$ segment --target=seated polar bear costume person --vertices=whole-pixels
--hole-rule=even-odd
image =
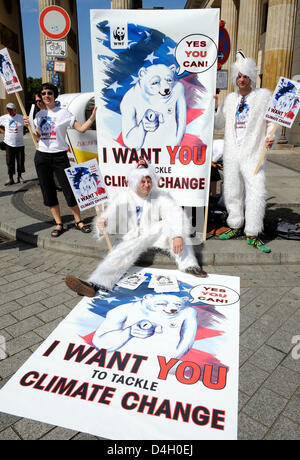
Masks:
[[[121,102],[120,108],[122,116],[122,131],[123,141],[126,146],[130,148],[140,149],[142,147],[158,147],[162,145],[169,145],[174,146],[179,145],[185,133],[186,123],[186,104],[184,86],[181,82],[177,81],[175,77],[176,66],[172,65],[169,67],[163,64],[156,64],[146,68],[142,67],[138,73],[138,80],[134,87],[127,91]]]
[[[104,230],[110,233],[116,232],[116,223],[120,224],[118,230],[124,232],[122,239],[98,266],[90,276],[87,283],[72,275],[67,275],[65,281],[68,287],[81,295],[93,297],[100,288],[111,290],[144,251],[154,247],[168,251],[169,255],[174,258],[179,270],[201,277],[208,276],[199,266],[190,241],[190,227],[188,219],[183,211],[166,192],[160,191],[157,186],[157,181],[154,170],[145,160],[141,159],[128,175],[128,190],[116,195],[102,216],[95,218],[95,230],[97,237],[101,237]]]

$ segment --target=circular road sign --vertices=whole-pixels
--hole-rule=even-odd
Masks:
[[[62,8],[58,6],[49,6],[42,10],[40,15],[39,20],[40,27],[43,33],[48,37],[54,39],[60,39],[66,36],[69,32],[71,25],[70,17],[66,11]]]
[[[230,39],[229,35],[227,31],[224,27],[220,27],[219,32],[219,39],[218,60],[218,67],[223,66],[221,65],[225,64],[229,57],[230,51]]]

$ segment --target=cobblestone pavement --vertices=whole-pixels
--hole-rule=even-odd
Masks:
[[[273,439],[300,440],[300,352],[295,341],[300,340],[300,267],[296,265],[244,266],[212,266],[204,267],[208,272],[241,277],[240,374],[239,391],[239,439]],[[93,258],[64,254],[33,247],[28,244],[0,239],[0,294],[0,338],[0,387],[6,382],[79,301],[79,297],[66,288],[63,279],[67,273],[75,273],[84,279],[98,262]],[[31,440],[42,439],[57,440],[100,439],[90,435],[6,414],[0,412],[0,440]]]

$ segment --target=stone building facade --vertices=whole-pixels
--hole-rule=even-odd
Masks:
[[[25,59],[23,40],[22,24],[21,19],[20,0],[0,0],[0,49],[7,48],[22,86],[25,89],[26,80]],[[1,80],[0,82],[0,114],[6,113],[5,107],[8,102],[14,102],[17,106],[15,94],[7,95],[7,94]],[[22,91],[20,94],[24,104],[24,92]]]
[[[274,91],[280,76],[291,78],[295,77],[300,78],[300,0],[188,0],[184,8],[220,8],[220,16],[226,23],[225,27],[228,31],[231,39],[231,53],[229,59],[223,68],[228,70],[230,81],[230,67],[235,58],[236,51],[241,48],[246,55],[255,59],[259,68],[259,76],[257,82],[257,87],[264,87]],[[281,144],[300,145],[300,115],[298,114],[292,129],[282,129]],[[223,99],[227,92],[234,90],[230,83],[228,90],[222,92]]]

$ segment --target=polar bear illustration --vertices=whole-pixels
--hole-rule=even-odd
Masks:
[[[166,356],[170,358],[179,358],[184,355],[192,348],[197,330],[197,313],[195,309],[187,305],[188,297],[177,297],[176,295],[162,294],[147,294],[139,301],[119,306],[109,311],[105,319],[98,328],[93,339],[93,344],[98,348],[104,348],[111,352],[118,349],[135,352],[138,350],[140,354],[156,354]]]
[[[181,82],[176,81],[175,74],[176,66],[172,65],[169,67],[163,64],[156,64],[146,68],[142,67],[138,73],[138,80],[134,87],[127,91],[122,99],[120,107],[122,116],[122,132],[124,144],[130,148],[140,149],[142,147],[157,147],[161,145],[167,145],[174,146],[179,145],[185,133],[186,121],[186,103],[184,90],[184,86]]]

